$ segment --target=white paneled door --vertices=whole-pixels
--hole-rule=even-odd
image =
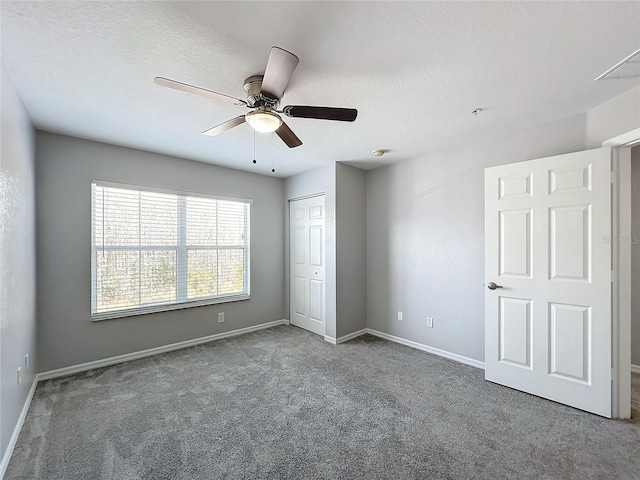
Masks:
[[[607,417],[611,416],[611,153],[608,148],[592,150],[485,169],[485,378],[491,381]]]
[[[325,197],[323,195],[290,202],[290,322],[295,325],[324,336],[325,332],[325,310],[324,306],[325,286],[325,253],[324,249],[325,237]]]

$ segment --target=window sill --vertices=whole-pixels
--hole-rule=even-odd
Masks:
[[[179,303],[171,303],[154,305],[150,306],[92,314],[91,321],[95,322],[105,320],[129,317],[153,313],[165,312],[182,309],[240,301],[248,300],[252,297],[244,295],[238,295],[215,298],[211,298]]]

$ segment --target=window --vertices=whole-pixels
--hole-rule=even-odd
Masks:
[[[248,299],[250,294],[249,265],[250,200],[178,192],[97,181],[92,181],[92,319],[97,320],[230,301]]]

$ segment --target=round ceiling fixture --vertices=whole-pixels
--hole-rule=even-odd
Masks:
[[[250,126],[260,133],[271,133],[277,130],[281,126],[282,122],[281,118],[277,114],[264,110],[258,110],[249,112],[245,115],[245,119]]]
[[[377,157],[380,157],[384,155],[386,151],[386,150],[381,149],[377,149],[373,151],[372,150],[372,154]]]

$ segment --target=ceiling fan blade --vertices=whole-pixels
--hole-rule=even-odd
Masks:
[[[289,148],[294,148],[303,144],[301,141],[291,130],[286,124],[287,123],[282,122],[281,126],[274,132],[286,143]]]
[[[239,105],[248,105],[245,101],[231,96],[197,87],[191,85],[161,77],[156,77],[153,82],[158,85],[171,88],[182,91],[199,95],[216,100],[220,100]]]
[[[245,123],[245,116],[243,115],[231,119],[213,127],[201,133],[210,136],[215,136],[225,132],[241,124]]]
[[[357,109],[332,107],[302,106],[293,105],[291,106],[287,106],[283,109],[283,113],[290,117],[294,117],[320,119],[353,122],[357,116]]]
[[[264,76],[262,82],[261,93],[265,95],[279,100],[282,96],[299,61],[298,57],[291,53],[278,47],[273,46],[271,49]]]

